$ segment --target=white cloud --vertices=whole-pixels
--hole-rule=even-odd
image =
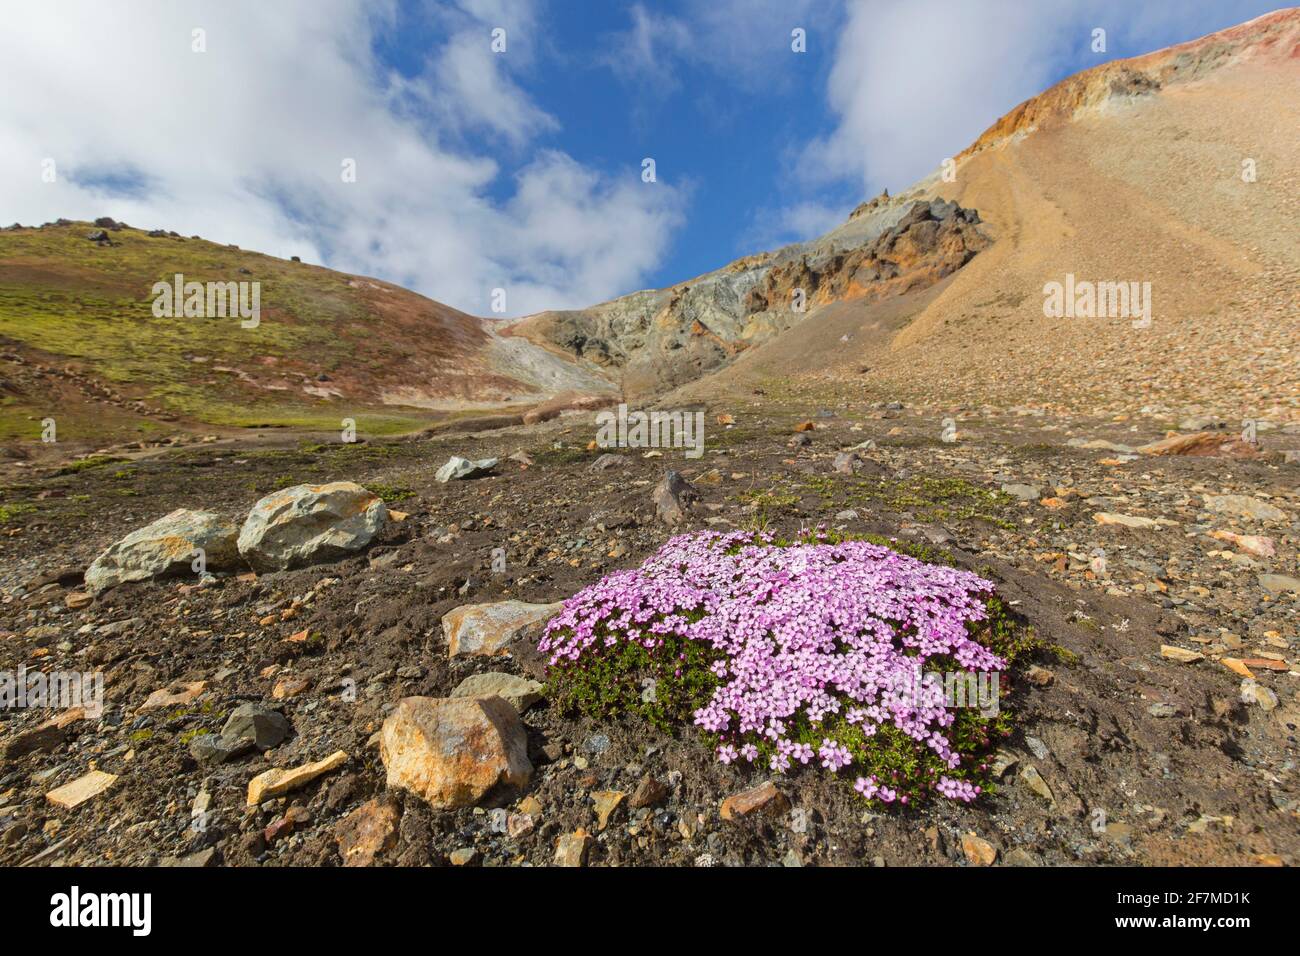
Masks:
[[[761,207],[757,210],[736,248],[736,255],[747,255],[761,249],[774,249],[787,244],[812,239],[825,234],[844,222],[848,211],[835,204],[810,200],[783,206]]]
[[[616,73],[627,79],[645,78],[659,83],[662,89],[674,89],[680,84],[672,71],[672,59],[688,53],[692,45],[692,32],[686,22],[676,17],[651,13],[642,4],[638,3],[631,8],[631,27],[610,37],[611,52],[601,61]]]
[[[464,144],[475,130],[519,149],[558,124],[527,97],[509,71],[527,64],[536,15],[532,0],[466,0],[429,5],[447,37],[418,77],[391,76],[372,55],[372,40],[398,22],[395,5],[347,0],[201,3],[134,0],[129,10],[92,0],[8,5],[0,42],[0,142],[0,207],[7,222],[110,216],[144,227],[158,227],[391,279],[467,311],[486,315],[492,288],[506,287],[510,314],[593,303],[633,289],[658,264],[683,216],[683,195],[666,184],[642,184],[635,166],[615,182],[557,152],[547,152],[515,174],[515,194],[500,198],[501,165]],[[128,194],[96,184],[105,173],[143,177],[144,186]],[[508,29],[508,54],[492,55],[488,45],[495,25]],[[58,164],[59,182],[41,183],[41,161],[48,157]],[[357,160],[357,183],[344,183],[339,174],[344,157]],[[191,52],[191,30],[206,29],[207,53]]]
[[[781,64],[792,64],[792,30],[804,28],[808,50],[830,40],[830,27],[839,16],[835,5],[805,0],[688,0],[680,16],[653,12],[640,2],[631,7],[629,28],[611,35],[612,52],[603,61],[623,78],[657,80],[660,91],[676,89],[681,83],[673,71],[678,61],[706,67],[730,83],[752,91],[780,84],[791,75],[780,70]]]

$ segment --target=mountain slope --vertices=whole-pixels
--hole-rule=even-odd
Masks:
[[[496,334],[497,323],[471,316],[388,283],[179,236],[124,227],[62,222],[41,227],[0,229],[0,338],[7,359],[0,367],[4,437],[39,437],[39,420],[53,416],[67,438],[85,430],[101,437],[104,424],[116,424],[122,434],[160,432],[176,421],[223,426],[275,425],[339,429],[342,418],[353,417],[364,432],[399,431],[478,408],[525,408],[566,391],[607,393],[610,384],[552,352]],[[178,272],[189,282],[258,282],[261,312],[255,329],[243,327],[239,318],[159,318],[153,314],[154,282],[172,282]],[[102,231],[106,242],[86,238]]]
[[[961,267],[988,244],[977,212],[952,203],[915,195],[896,199],[885,196],[862,205],[843,226],[821,238],[738,260],[719,270],[669,288],[639,292],[583,310],[539,313],[514,322],[507,333],[547,347],[562,349],[577,360],[616,378],[626,398],[645,397],[696,381],[731,362],[748,349],[802,323],[819,305],[842,300],[873,302],[927,287]]]
[[[853,397],[867,390],[941,404],[972,402],[1118,411],[1145,407],[1246,417],[1300,415],[1300,306],[1300,233],[1295,228],[1300,177],[1300,9],[1288,9],[1189,43],[1079,73],[1009,112],[958,157],[955,182],[934,175],[901,194],[864,203],[845,224],[818,240],[737,262],[697,281],[572,313],[546,313],[520,321],[515,332],[562,346],[586,360],[596,342],[595,365],[615,369],[628,393],[682,386],[669,400],[701,399],[726,390],[800,376]],[[842,268],[826,259],[876,242],[918,204],[948,200],[974,212],[978,233],[956,259],[908,263],[916,279],[843,281]],[[1044,287],[1070,277],[1091,282],[1151,283],[1152,327],[1135,329],[1129,316],[1047,319]],[[807,313],[751,311],[753,291],[767,281],[787,289],[810,282],[816,290]],[[904,304],[886,300],[899,291],[912,293]],[[1254,181],[1242,179],[1247,159],[1253,161]]]
[[[1144,406],[1243,417],[1300,417],[1300,233],[1295,228],[1300,171],[1300,12],[1293,8],[1187,44],[1080,74],[1015,110],[980,138],[960,162],[956,183],[929,183],[935,193],[978,208],[998,239],[878,357],[878,374],[894,386],[908,382],[933,396],[956,393],[1001,404],[1035,402],[1085,410],[1129,410]],[[1135,329],[1127,317],[1047,319],[1044,314],[1044,284],[1064,281],[1068,273],[1083,281],[1151,282],[1152,326]],[[1253,163],[1254,181],[1242,176]]]
[[[1300,416],[1300,233],[1295,228],[1300,168],[1300,9],[1288,9],[1183,45],[1079,73],[1010,111],[958,157],[955,181],[932,176],[898,196],[883,195],[858,207],[844,224],[819,239],[744,258],[702,277],[578,310],[544,312],[509,324],[472,317],[392,285],[169,234],[109,226],[106,244],[90,241],[91,223],[0,229],[0,438],[36,439],[44,418],[55,416],[62,436],[105,442],[190,428],[271,425],[334,430],[351,417],[363,432],[403,431],[482,410],[518,415],[541,404],[550,409],[610,400],[694,399],[793,378],[856,397],[868,392],[938,404],[984,402],[1094,411],[1148,410],[1281,418]],[[263,316],[257,329],[242,329],[236,319],[157,319],[150,313],[151,287],[180,271],[189,280],[260,281]],[[1044,314],[1045,287],[1073,280],[1151,285],[1152,326],[1135,329],[1130,317],[1050,318]]]

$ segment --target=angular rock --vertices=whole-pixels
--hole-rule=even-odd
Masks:
[[[46,798],[55,805],[65,809],[71,809],[107,790],[117,779],[116,775],[96,770],[92,770],[81,777],[46,794]]]
[[[1131,446],[1100,439],[1089,440],[1080,438],[1072,438],[1067,441],[1067,446],[1090,450],[1104,450],[1124,454],[1132,453],[1136,450]]]
[[[393,802],[373,798],[347,815],[336,828],[335,834],[344,866],[370,866],[379,854],[394,847],[397,842],[397,827],[400,814]]]
[[[1031,665],[1025,672],[1026,679],[1032,684],[1039,687],[1048,687],[1055,681],[1055,674],[1050,670],[1037,665]]]
[[[1031,791],[1049,803],[1054,803],[1055,799],[1051,789],[1041,775],[1037,768],[1031,765],[1027,765],[1020,771],[1019,778]]]
[[[340,558],[368,546],[386,523],[387,514],[383,499],[353,482],[333,482],[321,485],[299,485],[267,495],[254,505],[240,530],[237,542],[239,552],[254,569],[260,571],[282,570]]]
[[[732,795],[723,801],[720,811],[723,820],[734,820],[758,812],[780,814],[789,809],[789,801],[781,791],[769,780],[755,787]]]
[[[529,707],[542,698],[543,685],[537,681],[506,673],[492,672],[473,675],[464,679],[451,693],[451,697],[486,697],[497,696],[507,701],[521,714]]]
[[[834,472],[845,475],[852,475],[856,473],[861,469],[862,465],[861,459],[856,453],[850,452],[841,452],[835,456],[832,465]]]
[[[1162,645],[1160,649],[1161,656],[1182,663],[1195,663],[1205,659],[1202,653],[1179,647],[1170,645]]]
[[[592,841],[590,836],[585,829],[580,828],[572,833],[564,834],[557,838],[554,862],[556,866],[565,867],[581,867],[585,865],[587,853]]]
[[[1274,538],[1252,535],[1242,535],[1227,531],[1217,530],[1210,535],[1215,539],[1225,541],[1235,546],[1237,550],[1258,557],[1273,557],[1276,553]]]
[[[1258,578],[1260,586],[1271,593],[1279,594],[1286,592],[1300,595],[1300,579],[1290,576],[1278,574],[1260,574]]]
[[[1136,450],[1141,453],[1154,456],[1183,456],[1206,457],[1251,458],[1259,457],[1260,453],[1256,445],[1243,441],[1237,434],[1200,431],[1192,434],[1175,435],[1147,445],[1139,446]]]
[[[994,779],[999,779],[1005,775],[1010,769],[1018,764],[1018,758],[1013,754],[1004,750],[998,750],[990,764],[990,771]]]
[[[501,698],[447,698],[410,697],[402,699],[384,722],[380,732],[380,756],[387,770],[387,786],[403,788],[421,797],[435,809],[452,809],[476,804],[498,785],[524,786],[531,777],[533,767],[527,758],[527,737],[516,710]]]
[[[197,852],[180,857],[166,857],[161,861],[160,866],[178,868],[204,868],[214,865],[216,853],[216,847],[208,847]]]
[[[508,653],[510,645],[517,640],[535,642],[547,622],[562,610],[563,603],[535,604],[512,600],[486,604],[466,605],[452,609],[442,619],[442,627],[448,643],[449,656],[468,655],[495,656]]]
[[[66,740],[66,726],[52,721],[47,721],[35,727],[20,732],[0,746],[0,757],[10,761],[34,752],[51,752]]]
[[[1098,512],[1093,515],[1094,521],[1101,525],[1116,525],[1134,529],[1151,529],[1159,526],[1155,520],[1149,518],[1112,513]]]
[[[94,596],[85,592],[73,591],[66,595],[65,600],[65,605],[71,610],[78,610],[87,607],[94,602]]]
[[[206,734],[193,738],[190,744],[191,753],[199,763],[211,763],[218,764],[256,749],[265,751],[279,745],[288,735],[292,725],[281,713],[254,703],[246,703],[235,709],[230,715],[220,734]]]
[[[1006,494],[1023,501],[1035,501],[1039,499],[1041,495],[1041,489],[1037,486],[1026,484],[1010,483],[1001,485],[1001,491]]]
[[[688,513],[699,497],[698,493],[692,485],[676,471],[669,470],[654,491],[652,497],[659,519],[670,525],[676,525],[687,519]]]
[[[1254,679],[1254,674],[1244,662],[1238,658],[1224,657],[1220,659],[1220,663],[1236,674],[1244,678]]]
[[[167,576],[195,573],[193,565],[201,550],[207,570],[229,568],[237,564],[236,538],[237,530],[234,524],[213,513],[178,509],[144,527],[132,532],[100,554],[85,572],[85,589],[93,595],[120,584]]]
[[[256,806],[264,801],[284,794],[307,784],[321,776],[343,765],[349,758],[345,751],[337,751],[322,760],[306,764],[290,770],[279,768],[272,768],[254,777],[248,784],[247,806]]]
[[[1025,739],[1026,744],[1035,757],[1041,760],[1045,760],[1049,758],[1051,754],[1050,750],[1044,742],[1038,738],[1033,736],[1026,736]]]
[[[963,853],[970,864],[976,866],[991,866],[997,859],[997,849],[989,842],[977,836],[972,831],[962,835],[961,842]]]
[[[1038,867],[1042,865],[1040,860],[1024,848],[1018,847],[1009,851],[1004,858],[1004,865],[1018,867]]]
[[[1240,687],[1240,696],[1242,703],[1258,706],[1266,712],[1272,712],[1278,705],[1278,698],[1275,692],[1252,679],[1244,679]]]
[[[629,799],[629,806],[633,809],[639,809],[651,807],[658,805],[665,801],[671,792],[670,788],[651,774],[647,773],[641,779]]]
[[[207,684],[203,680],[186,684],[171,685],[153,692],[137,710],[138,713],[161,708],[181,706],[188,704],[199,697],[205,691]]]
[[[464,479],[488,472],[498,464],[498,458],[489,458],[478,460],[470,460],[453,455],[435,474],[435,479],[442,484],[451,480]]]
[[[1285,520],[1285,513],[1271,504],[1249,496],[1235,495],[1205,496],[1205,508],[1210,512],[1235,516],[1268,522]]]
[[[605,830],[612,815],[627,796],[624,791],[595,791],[591,795],[598,823],[598,830]]]
[[[289,675],[276,682],[272,692],[272,697],[277,700],[291,699],[304,693],[311,685],[311,679],[298,675]]]

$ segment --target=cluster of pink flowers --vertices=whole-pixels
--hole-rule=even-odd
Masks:
[[[725,763],[758,758],[757,742],[767,744],[771,769],[780,772],[816,761],[834,773],[854,763],[849,749],[827,736],[818,749],[790,738],[795,722],[817,729],[830,715],[841,715],[868,737],[887,723],[933,751],[951,770],[961,762],[944,730],[954,722],[939,681],[921,677],[927,659],[939,657],[972,671],[1003,671],[1007,662],[971,638],[966,625],[984,619],[993,584],[970,572],[925,563],[864,541],[773,546],[770,537],[743,532],[704,532],[674,537],[638,569],[616,572],[573,596],[549,625],[539,646],[554,664],[577,661],[619,641],[637,641],[652,651],[668,633],[706,643],[724,656],[713,671],[722,681],[707,704],[695,712],[695,723],[723,739],[716,756]],[[897,794],[870,777],[857,780],[856,789],[866,797],[892,803]],[[976,792],[969,785],[944,777],[936,789],[951,800],[970,800]]]
[[[953,780],[945,776],[941,776],[936,788],[939,793],[948,798],[968,803],[974,800],[977,795],[981,792],[981,788],[966,781]]]
[[[897,800],[904,804],[908,802],[908,798],[904,795],[900,797],[895,790],[880,784],[873,775],[865,778],[860,777],[855,781],[854,789],[861,794],[868,800],[877,799],[885,803],[891,803]]]

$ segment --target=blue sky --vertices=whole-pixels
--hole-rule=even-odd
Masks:
[[[393,280],[476,314],[487,314],[492,289],[508,290],[508,314],[584,305],[642,288],[679,282],[745,254],[823,232],[883,186],[897,191],[933,170],[1011,107],[1079,69],[1188,40],[1278,8],[1255,0],[1190,0],[1140,5],[1124,0],[665,0],[633,4],[611,0],[281,0],[136,0],[113,8],[86,0],[12,0],[0,42],[0,82],[35,94],[0,100],[0,138],[14,145],[0,159],[0,215],[6,222],[106,215]],[[658,183],[641,182],[642,158],[654,157]],[[791,51],[791,29],[806,30],[807,53]],[[356,160],[356,182],[340,182],[340,163]],[[1089,49],[1095,28],[1106,29],[1106,52]],[[493,28],[506,30],[505,52],[490,50]],[[35,178],[51,159],[60,171],[54,183]]]

